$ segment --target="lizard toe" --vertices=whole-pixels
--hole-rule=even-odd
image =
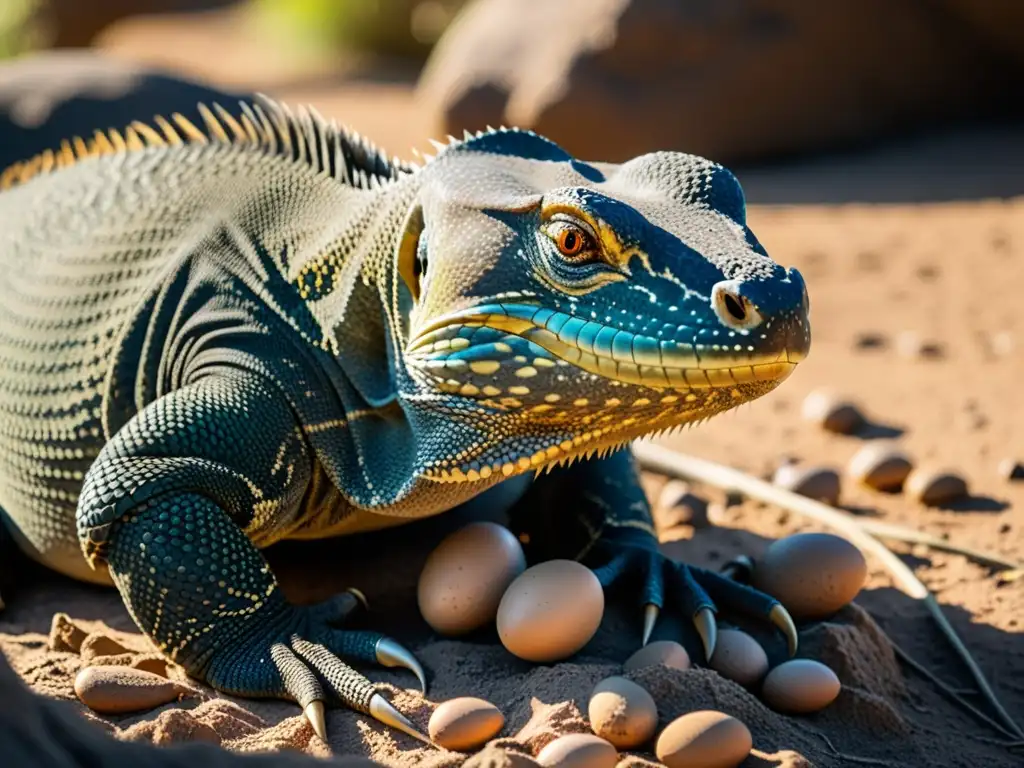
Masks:
[[[420,685],[421,692],[425,694],[427,689],[426,677],[423,667],[412,653],[394,640],[378,633],[366,632],[344,631],[328,635],[330,643],[342,656],[367,663],[376,663],[386,667],[399,667],[407,669],[415,674]],[[356,612],[368,610],[368,603],[362,592],[354,588],[350,588],[308,608],[314,621],[322,621],[328,625],[342,624]]]
[[[798,635],[793,621],[788,612],[778,600],[763,592],[740,582],[734,580],[723,574],[700,568],[692,567],[694,578],[717,603],[731,610],[756,618],[771,621],[785,636],[790,657],[795,655],[798,645]]]
[[[717,640],[716,603],[695,577],[694,570],[691,566],[666,559],[671,565],[675,601],[685,615],[690,617],[702,642],[706,661],[713,655]]]
[[[350,664],[368,663],[410,668],[423,684],[425,677],[422,668],[414,656],[401,645],[379,633],[338,629],[324,622],[315,605],[311,608],[292,608],[290,615],[270,631],[251,635],[245,643],[231,652],[216,654],[205,676],[206,681],[217,689],[245,696],[287,698],[299,704],[318,737],[326,739],[325,704],[340,705],[371,716],[418,739],[426,738],[378,692],[376,685]],[[265,663],[268,652],[272,664]]]
[[[663,610],[671,608],[690,618],[702,644],[705,660],[712,658],[717,642],[717,615],[720,609],[772,622],[785,636],[790,657],[796,654],[798,642],[796,628],[786,609],[775,598],[725,575],[670,559],[659,552],[655,547],[635,542],[605,541],[596,553],[604,560],[592,570],[604,588],[628,584],[638,589],[639,602],[643,610],[642,645],[646,645]]]
[[[419,740],[430,744],[429,739],[376,690],[376,686],[363,675],[344,662],[333,650],[334,643],[347,644],[343,636],[356,633],[331,631],[332,648],[322,643],[308,641],[297,635],[290,637],[290,644],[295,653],[312,668],[325,683],[331,694],[343,705],[370,715],[381,722],[402,731]]]
[[[359,612],[364,612],[369,610],[368,602],[364,594],[353,586],[329,597],[325,600],[310,606],[311,613],[330,624],[343,624]]]
[[[325,696],[318,678],[308,666],[284,643],[274,643],[270,650],[271,658],[280,676],[285,693],[296,701],[303,710],[317,736],[323,741],[327,740],[324,706]]]

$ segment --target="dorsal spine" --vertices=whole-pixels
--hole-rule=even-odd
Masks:
[[[239,101],[239,114],[234,115],[216,102],[211,108],[200,102],[197,108],[203,119],[203,127],[198,126],[177,112],[168,119],[159,115],[154,117],[151,125],[137,120],[122,131],[114,129],[98,130],[88,139],[77,137],[62,141],[59,148],[47,150],[25,161],[16,163],[0,173],[0,190],[23,184],[34,178],[77,163],[87,158],[172,145],[218,143],[242,147],[252,147],[265,154],[286,157],[354,187],[372,190],[414,170],[396,158],[389,159],[384,152],[359,134],[325,119],[311,106],[302,106],[293,113],[286,105],[259,94],[254,101]]]

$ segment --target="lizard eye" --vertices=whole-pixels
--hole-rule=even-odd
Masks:
[[[582,235],[570,228],[565,228],[558,234],[558,246],[563,255],[571,256],[577,254],[582,250],[584,243],[584,239]]]
[[[546,232],[556,245],[561,255],[571,262],[577,262],[582,261],[591,256],[594,250],[594,243],[592,237],[583,228],[565,220],[554,220],[548,225]]]

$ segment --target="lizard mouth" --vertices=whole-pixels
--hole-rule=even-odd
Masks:
[[[803,315],[768,320],[753,332],[730,332],[710,327],[677,326],[688,341],[658,339],[534,305],[519,303],[492,303],[448,314],[418,329],[406,348],[406,359],[412,366],[434,379],[440,390],[473,398],[503,415],[496,421],[529,419],[532,451],[508,453],[500,446],[509,432],[498,427],[469,454],[441,460],[424,471],[423,478],[442,483],[491,482],[526,471],[544,471],[582,456],[601,455],[637,438],[703,420],[767,393],[787,378],[806,355],[810,336]],[[556,375],[571,366],[609,382],[614,389],[599,397],[592,396],[593,384],[582,383],[577,395],[566,395],[574,383],[562,374],[563,386],[555,392],[532,385],[546,368]]]
[[[539,472],[570,463],[580,457],[603,456],[627,444],[634,439],[706,419],[733,406],[737,401],[726,404],[726,398],[719,398],[717,403],[713,396],[700,403],[694,403],[690,409],[662,406],[652,413],[631,415],[601,413],[614,419],[611,423],[589,425],[584,431],[570,437],[563,436],[540,437],[535,452],[520,455],[467,458],[458,461],[444,460],[424,470],[422,478],[440,483],[458,483],[500,480],[527,471]],[[773,388],[772,384],[762,385],[762,391]]]
[[[690,341],[664,340],[529,304],[495,303],[467,309],[436,319],[420,330],[406,348],[410,362],[437,373],[470,371],[483,374],[492,373],[501,366],[500,358],[511,353],[512,347],[501,336],[523,338],[534,351],[543,351],[550,360],[571,365],[596,375],[627,384],[686,391],[768,383],[777,384],[789,376],[808,351],[809,333],[804,322],[782,324],[772,333],[734,335],[729,341],[699,340],[700,329],[689,328]],[[759,336],[757,345],[750,342]]]

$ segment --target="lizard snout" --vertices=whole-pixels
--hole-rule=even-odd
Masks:
[[[809,303],[805,282],[798,270],[791,268],[769,280],[753,280],[731,279],[718,282],[712,288],[711,303],[718,320],[730,333],[730,337],[740,333],[746,338],[745,345],[753,341],[758,353],[770,355],[784,354],[789,362],[798,363],[806,357],[810,346]]]

